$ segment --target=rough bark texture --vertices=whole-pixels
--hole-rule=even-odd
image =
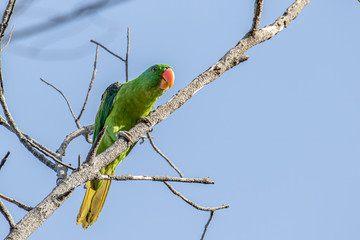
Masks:
[[[286,12],[271,25],[247,34],[235,47],[231,49],[217,62],[196,78],[186,87],[173,96],[168,102],[160,106],[149,115],[149,120],[155,125],[162,121],[187,101],[199,90],[219,77],[226,71],[239,64],[239,63],[248,59],[248,57],[242,55],[252,47],[271,38],[289,25],[291,21],[297,17],[305,6],[309,3],[309,0],[297,0],[288,8]],[[95,179],[100,168],[108,164],[121,154],[128,146],[128,142],[122,138],[120,138],[104,152],[94,158],[91,165],[84,163],[79,171],[74,172],[66,178],[57,186],[53,190],[49,195],[32,210],[27,213],[21,221],[14,227],[6,238],[8,240],[15,240],[26,239],[33,232],[44,223],[47,218],[51,216],[54,211],[59,208],[62,204],[72,193],[75,188],[91,179]],[[141,122],[129,131],[133,137],[134,142],[151,130],[147,124]]]

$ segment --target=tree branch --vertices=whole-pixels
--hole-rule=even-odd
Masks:
[[[127,61],[120,56],[116,54],[100,43],[94,40],[91,40],[89,41],[101,47],[112,55],[124,62],[125,62]]]
[[[16,225],[10,213],[7,209],[3,202],[2,201],[1,199],[0,202],[0,211],[4,216],[8,222],[10,226],[10,229],[13,229]]]
[[[62,162],[61,160],[56,157],[55,157],[52,155],[47,153],[47,152],[40,148],[37,149],[44,154],[52,159],[59,164],[65,167],[72,169],[72,170],[76,170],[77,169],[67,164]],[[35,147],[37,146],[35,145],[31,145]],[[30,144],[32,144],[31,141]]]
[[[137,180],[158,181],[163,182],[168,181],[177,182],[192,183],[213,184],[215,183],[209,179],[209,177],[205,177],[200,179],[194,178],[183,178],[164,176],[143,176],[123,175],[102,175],[99,173],[97,177],[93,180],[115,180],[120,181],[133,180]]]
[[[83,106],[78,116],[75,121],[76,121],[79,126],[80,124],[78,123],[84,111],[92,88],[97,71],[97,62],[99,46],[97,44],[95,58],[94,63],[94,67],[92,76],[87,93]]]
[[[4,47],[1,48],[1,51],[3,51],[9,44],[11,40],[13,29],[14,31],[14,26],[15,26],[14,24],[10,32],[9,37],[7,40],[6,45],[5,43]]]
[[[0,164],[0,171],[1,169],[7,160],[9,155],[10,155],[10,151],[7,152],[7,153],[1,161]]]
[[[309,2],[309,0],[297,0],[290,6],[282,16],[277,19],[274,23],[259,30],[255,36],[245,35],[234,48],[230,49],[220,60],[215,63],[207,70],[194,79],[188,86],[181,90],[176,94],[166,103],[160,106],[148,116],[149,120],[155,125],[163,120],[179,108],[195,94],[199,90],[219,77],[226,71],[237,65],[241,62],[247,60],[248,56],[243,56],[244,53],[252,47],[271,38],[289,25],[291,21],[297,17],[303,9]],[[46,219],[51,216],[54,211],[59,208],[64,201],[70,196],[74,188],[94,177],[98,174],[99,169],[107,165],[122,153],[128,146],[127,141],[121,138],[102,153],[96,156],[94,160],[94,165],[84,166],[79,171],[75,171],[65,179],[42,201],[32,210],[26,214],[10,232],[6,239],[20,240],[25,239],[40,226],[41,226]],[[151,127],[153,127],[141,122],[129,131],[135,143],[140,138],[150,131]]]
[[[0,29],[0,43],[4,35],[9,22],[11,17],[12,16],[15,5],[16,0],[9,0],[7,7],[3,15],[2,24],[1,22]]]
[[[104,136],[107,129],[107,126],[101,129],[101,130],[96,137],[96,138],[90,149],[87,157],[85,162],[91,165],[93,162],[95,158],[97,150],[100,144],[103,137]]]
[[[260,23],[261,17],[263,6],[263,1],[265,0],[255,0],[254,13],[253,23],[250,32],[252,35],[255,34],[256,31],[258,31]]]
[[[94,124],[91,125],[82,127],[83,128],[78,129],[71,133],[67,135],[59,147],[56,151],[56,153],[60,154],[61,156],[65,156],[66,154],[66,149],[71,141],[79,136],[83,135],[84,136],[88,135],[92,133],[94,128]]]
[[[16,0],[9,0],[8,4],[5,11],[4,10],[2,21],[0,27],[0,49],[1,49],[1,45],[2,39],[4,35],[9,22],[13,13],[14,8]],[[1,65],[1,51],[0,52],[0,93],[3,94],[4,94],[4,89],[2,72]]]
[[[204,229],[201,239],[202,240],[204,239],[207,229],[213,217],[215,211],[210,211],[210,215],[209,219],[204,228]]]
[[[169,183],[165,181],[164,183],[174,194],[178,196],[190,205],[199,210],[206,211],[215,211],[220,209],[229,208],[229,205],[224,205],[217,207],[203,207],[189,200],[180,193],[173,188]]]
[[[79,129],[80,127],[76,121],[77,120],[70,104],[67,98],[61,90],[60,90],[52,84],[48,82],[41,78],[40,79],[40,80],[50,86],[62,95],[62,96],[65,100],[68,106],[70,112],[74,119],[76,124],[77,124],[77,125]]]
[[[95,56],[93,73],[92,76],[88,89],[84,103],[78,117],[76,117],[73,111],[70,103],[67,98],[63,92],[53,85],[46,81],[41,78],[39,79],[42,81],[53,88],[60,93],[65,100],[67,104],[71,114],[73,116],[75,123],[78,128],[78,129],[82,128],[79,121],[82,115],[85,110],[86,104],[87,104],[90,93],[95,79],[97,71],[97,67],[98,49],[99,49],[97,44],[97,46]],[[85,139],[88,143],[91,143],[92,142],[90,138],[89,139],[89,134],[85,134],[87,135],[84,135]]]
[[[154,143],[151,136],[150,137],[150,133],[147,133],[148,138],[152,146],[157,153],[164,158],[173,169],[178,173],[181,178],[185,177],[184,176],[178,168],[171,162],[169,158],[166,157]]]
[[[0,194],[0,197],[7,201],[8,201],[15,204],[16,205],[21,208],[27,211],[29,211],[33,209],[33,207],[29,206],[18,201],[12,198],[10,198],[2,194]]]
[[[126,79],[126,83],[127,82],[129,81],[128,76],[128,66],[129,50],[129,45],[130,41],[129,38],[130,40],[129,26],[127,29],[127,48],[125,62]]]
[[[62,156],[56,153],[55,153],[35,140],[33,139],[25,133],[21,131],[20,132],[23,137],[22,141],[27,141],[28,145],[31,145],[29,146],[25,146],[25,144],[20,140],[21,144],[22,142],[26,148],[37,158],[46,165],[55,171],[56,171],[56,167],[54,163],[45,158],[45,156],[37,152],[34,148],[35,148],[42,152],[46,152],[46,155],[51,155],[54,157],[60,158]],[[2,125],[7,129],[12,132],[16,134],[16,133],[13,127],[1,116],[0,117],[0,125]]]
[[[12,117],[6,104],[5,98],[2,92],[0,90],[0,103],[7,119],[8,129],[12,129],[11,131],[15,133],[15,134],[19,139],[20,141],[28,150],[30,152],[38,159],[47,166],[55,171],[56,171],[56,167],[54,163],[45,158],[45,156],[37,151],[29,142],[28,140],[18,128],[15,123]],[[3,124],[1,124],[6,126],[6,125],[2,120]],[[0,75],[2,75],[1,73],[0,71]]]

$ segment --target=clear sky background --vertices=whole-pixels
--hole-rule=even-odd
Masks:
[[[155,127],[153,134],[157,145],[182,171],[186,177],[211,177],[216,185],[178,184],[172,185],[191,200],[203,206],[230,204],[230,208],[217,211],[207,233],[206,239],[287,240],[356,240],[360,239],[360,115],[359,40],[360,4],[357,0],[341,1],[317,1],[313,0],[290,26],[268,41],[254,47],[248,53],[250,59],[231,70],[200,91],[180,109]],[[158,104],[164,103],[233,47],[250,28],[253,15],[253,0],[195,1],[129,0],[93,15],[32,37],[16,39],[16,32],[81,6],[85,1],[60,1],[36,0],[24,11],[20,9],[13,17],[8,30],[15,24],[13,40],[2,54],[2,65],[7,103],[20,129],[55,151],[66,135],[77,128],[64,101],[58,93],[40,81],[40,77],[54,84],[66,94],[77,115],[83,103],[92,72],[95,48],[90,39],[97,40],[124,57],[126,45],[126,27],[131,27],[129,76],[132,80],[153,63],[167,63],[175,69],[176,80],[174,87],[159,100]],[[74,224],[85,190],[80,186],[72,195],[29,239],[199,239],[210,213],[196,210],[171,193],[164,184],[151,182],[113,182],[106,202],[97,222],[86,231]],[[0,173],[0,192],[32,206],[41,201],[55,186],[56,175],[36,159],[21,145],[15,135],[0,127],[0,159],[10,150],[12,154]],[[113,81],[124,81],[124,63],[100,49],[98,63],[98,72],[81,125],[88,125],[93,123],[102,92]],[[146,141],[143,145],[138,144],[117,169],[116,174],[153,175],[177,175]],[[261,26],[269,25],[292,4],[292,0],[265,1]],[[64,161],[77,166],[77,154],[86,155],[90,147],[81,136],[70,144]],[[5,202],[17,223],[26,212]],[[7,235],[9,228],[4,218],[0,216],[0,239]]]

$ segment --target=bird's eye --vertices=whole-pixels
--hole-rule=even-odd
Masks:
[[[157,71],[157,67],[153,67],[152,70],[152,72],[156,72]]]

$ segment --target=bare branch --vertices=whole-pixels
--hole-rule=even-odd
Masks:
[[[159,153],[170,165],[171,167],[177,171],[181,178],[183,178],[183,175],[169,159],[161,152],[159,148],[157,148],[153,141],[151,136],[150,133],[147,133],[147,136],[151,144],[155,151]],[[166,182],[164,182],[172,192],[180,197],[185,201],[198,209],[200,209],[196,207],[200,207],[200,206],[188,200],[181,194],[174,189],[171,185]],[[218,210],[218,209],[214,210],[211,210],[210,213],[210,217],[208,221],[205,226],[201,239],[202,240],[203,240],[208,227],[213,217],[215,211]]]
[[[97,71],[97,63],[98,53],[99,45],[97,45],[96,50],[95,58],[94,63],[94,67],[92,76],[87,93],[83,106],[80,112],[78,117],[76,118],[76,122],[80,122],[79,121],[84,111],[92,88]]]
[[[107,126],[106,126],[101,129],[101,130],[98,134],[89,152],[85,162],[89,163],[90,165],[94,163],[93,162],[95,158],[97,150],[100,144],[103,137],[104,136],[107,129]]]
[[[7,152],[7,153],[1,161],[0,164],[0,171],[1,169],[7,160],[9,155],[10,155],[10,151]]]
[[[101,47],[108,52],[114,56],[118,58],[124,62],[125,62],[127,61],[120,56],[116,54],[103,45],[98,42],[94,40],[91,40],[89,41]]]
[[[29,206],[18,201],[12,198],[10,198],[2,194],[0,194],[0,197],[5,200],[9,202],[13,203],[19,207],[27,211],[30,211],[34,208],[30,206]]]
[[[39,150],[40,151],[44,151],[48,154],[45,155],[49,155],[49,154],[55,157],[59,158],[62,156],[59,154],[54,152],[48,148],[44,146],[29,136],[25,133],[21,131],[20,132],[26,141],[33,147]],[[14,130],[2,116],[0,116],[0,125],[2,125],[10,131],[16,134],[15,130]],[[45,157],[43,160],[48,161]]]
[[[74,170],[75,170],[77,169],[73,167],[65,163],[64,163],[56,157],[52,155],[47,153],[47,152],[40,148],[38,148],[38,150],[55,161],[56,162],[61,165],[71,169]],[[35,145],[30,142],[31,145],[35,147],[37,146]]]
[[[41,144],[29,136],[25,133],[21,131],[21,132],[28,142],[34,147],[39,150],[41,150],[47,152],[47,154],[49,154],[57,158],[61,158],[61,155],[54,152],[45,146]]]
[[[63,92],[56,87],[52,84],[48,82],[41,78],[39,79],[42,81],[53,88],[61,94],[65,100],[72,115],[75,121],[76,122],[76,118],[74,113],[69,102],[67,98],[63,93]],[[76,123],[76,124],[78,125],[78,123]],[[79,125],[78,128],[80,128]]]
[[[4,10],[2,21],[0,27],[0,49],[1,47],[1,42],[4,35],[9,22],[12,15],[16,0],[9,0],[8,4],[5,11]],[[4,93],[4,89],[2,72],[1,65],[1,55],[0,56],[0,92],[3,93]],[[1,50],[0,53],[1,54]]]
[[[4,13],[3,12],[3,17],[2,22],[0,26],[0,43],[4,35],[9,22],[11,17],[12,16],[15,5],[16,0],[9,0],[7,7]]]
[[[10,229],[13,229],[16,225],[10,213],[7,209],[3,202],[2,201],[1,199],[0,202],[0,211],[4,216],[8,222],[10,226]]]
[[[263,1],[265,0],[255,0],[254,9],[254,15],[252,27],[250,31],[250,32],[252,35],[257,31],[258,31],[260,23],[261,17],[263,6]]]
[[[210,215],[209,219],[204,228],[204,229],[201,239],[202,240],[204,239],[207,229],[213,217],[215,211],[210,211]]]
[[[78,158],[78,169],[76,170],[80,170],[81,168],[81,156],[79,153]]]
[[[96,76],[97,70],[97,63],[98,51],[98,47],[97,45],[94,63],[94,68],[92,76],[87,93],[83,106],[78,116],[79,117],[76,117],[68,100],[64,93],[53,85],[41,78],[39,79],[48,85],[52,87],[62,95],[65,100],[72,115],[74,119],[75,123],[79,130],[81,127],[81,126],[79,122],[82,115],[85,109],[91,90]],[[85,135],[84,136],[87,142],[91,143],[91,139],[89,138],[89,134]]]
[[[13,119],[7,106],[3,92],[0,91],[0,102],[8,122],[4,122],[2,118],[1,120],[3,125],[16,134],[20,141],[28,150],[30,152],[43,163],[47,166],[55,171],[56,169],[55,164],[50,161],[43,156],[45,155],[43,155],[37,151],[23,134],[23,132],[18,128]],[[1,73],[0,71],[0,75],[2,75]]]
[[[8,130],[13,131],[9,129],[11,129],[11,127],[10,126],[4,118],[0,115],[0,125],[4,125]]]
[[[289,25],[291,21],[297,17],[303,9],[309,2],[309,0],[296,0],[286,11],[282,16],[277,19],[274,23],[259,30],[255,36],[244,36],[235,47],[231,49],[217,62],[196,78],[186,87],[173,96],[168,102],[160,106],[148,116],[149,120],[155,125],[163,120],[179,108],[195,94],[199,90],[222,75],[226,71],[237,65],[241,62],[247,60],[249,56],[242,55],[252,47],[269,39],[280,32]],[[99,169],[107,165],[127,149],[128,145],[127,141],[121,138],[103,152],[95,157],[94,165],[81,168],[79,171],[75,171],[49,193],[47,197],[37,205],[34,209],[27,213],[11,231],[5,240],[18,240],[25,239],[33,232],[42,225],[45,220],[50,217],[55,210],[59,208],[64,201],[69,197],[74,189],[98,174]],[[132,136],[134,142],[138,140],[152,129],[146,124],[141,122],[129,131]]]
[[[66,164],[62,162],[57,158],[55,153],[51,154],[53,152],[51,151],[50,151],[51,153],[48,152],[47,148],[43,146],[40,144],[35,144],[33,143],[31,138],[29,136],[30,140],[28,139],[26,139],[22,134],[23,139],[22,140],[27,142],[25,143],[30,145],[31,151],[35,156],[34,152],[37,153],[32,147],[36,148],[37,149],[45,155],[49,157],[59,164],[64,166],[73,170],[75,170],[75,168],[71,167],[72,166]],[[54,165],[54,170],[56,170],[56,168]],[[48,161],[45,157],[44,159]],[[23,133],[21,132],[20,132],[21,134]],[[44,156],[42,155],[41,155],[42,157]]]
[[[14,28],[15,25],[13,25],[12,29],[11,29],[9,37],[5,45],[3,45],[5,46],[1,48],[1,51],[3,51],[9,44],[11,40],[12,35]]]
[[[127,83],[129,79],[128,78],[128,64],[129,48],[130,39],[129,26],[127,29],[127,45],[126,58],[125,62],[126,74],[126,81]]]
[[[180,193],[173,188],[169,183],[165,181],[164,183],[174,194],[178,196],[190,205],[199,210],[206,211],[215,211],[220,209],[229,208],[229,205],[224,205],[217,207],[203,207],[189,200]]]
[[[60,154],[61,156],[65,156],[66,154],[65,150],[71,141],[79,136],[83,135],[84,136],[91,134],[94,128],[94,124],[91,125],[82,127],[82,128],[76,130],[65,137],[65,138],[58,149],[57,149],[56,153]]]
[[[118,58],[125,63],[125,68],[126,82],[128,82],[128,64],[129,54],[130,36],[130,31],[128,26],[127,31],[127,46],[126,55],[125,59],[118,55],[113,52],[103,45],[98,42],[94,40],[91,40],[89,41],[101,47],[108,52],[117,58]]]
[[[25,138],[32,146],[33,144],[35,148],[39,149],[39,148],[47,152],[47,153],[57,157],[60,157],[59,154],[53,152],[53,151],[46,147],[41,144],[35,140],[25,133],[21,131],[20,131],[21,133]],[[10,131],[16,134],[15,130],[10,126],[4,118],[0,115],[0,125],[2,125]]]
[[[164,176],[143,176],[123,175],[102,175],[99,173],[97,177],[93,180],[115,180],[120,181],[133,180],[137,180],[158,181],[163,182],[168,181],[177,182],[192,183],[213,184],[215,183],[209,179],[209,177],[205,177],[200,179],[194,178],[183,178]]]
[[[162,156],[175,171],[179,174],[182,179],[184,176],[178,168],[171,162],[169,158],[166,157],[154,143],[151,136],[150,137],[150,133],[147,133],[148,138],[152,146],[157,153]]]

